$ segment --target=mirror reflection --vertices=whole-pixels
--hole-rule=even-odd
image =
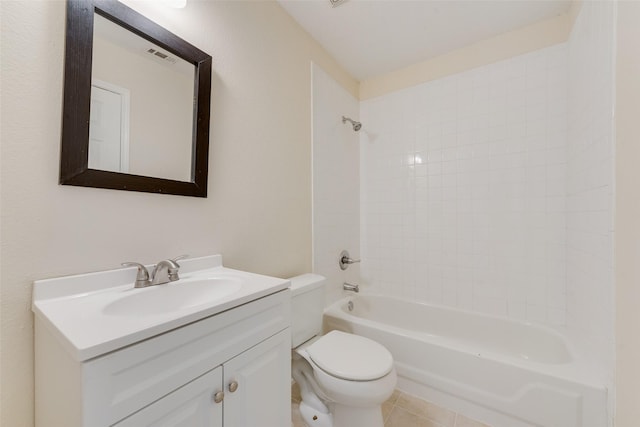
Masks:
[[[94,22],[88,168],[94,169],[191,182],[195,67],[186,61],[95,13]]]

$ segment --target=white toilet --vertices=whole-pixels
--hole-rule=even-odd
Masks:
[[[393,393],[397,379],[391,353],[380,344],[367,338],[339,331],[332,331],[322,336],[322,318],[325,298],[324,293],[325,277],[313,274],[305,274],[291,279],[292,303],[292,375],[300,388],[302,400],[300,404],[300,411],[304,420],[309,427],[383,427],[381,406]]]

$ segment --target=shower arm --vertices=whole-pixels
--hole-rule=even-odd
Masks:
[[[358,131],[361,129],[362,125],[360,122],[352,120],[351,118],[344,116],[342,116],[342,122],[343,124],[347,122],[351,123],[353,130],[357,132]]]

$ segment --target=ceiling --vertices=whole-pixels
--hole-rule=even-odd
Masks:
[[[490,37],[567,12],[570,6],[571,0],[347,0],[332,8],[331,0],[278,0],[281,6],[308,32],[354,77],[360,81],[408,66]]]

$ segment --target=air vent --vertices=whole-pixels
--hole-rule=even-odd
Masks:
[[[165,53],[160,51],[153,48],[150,48],[145,51],[149,54],[152,55],[158,59],[169,63],[174,64],[178,61],[173,57]]]
[[[348,0],[329,0],[330,3],[332,7],[335,7],[339,6],[347,1]]]

